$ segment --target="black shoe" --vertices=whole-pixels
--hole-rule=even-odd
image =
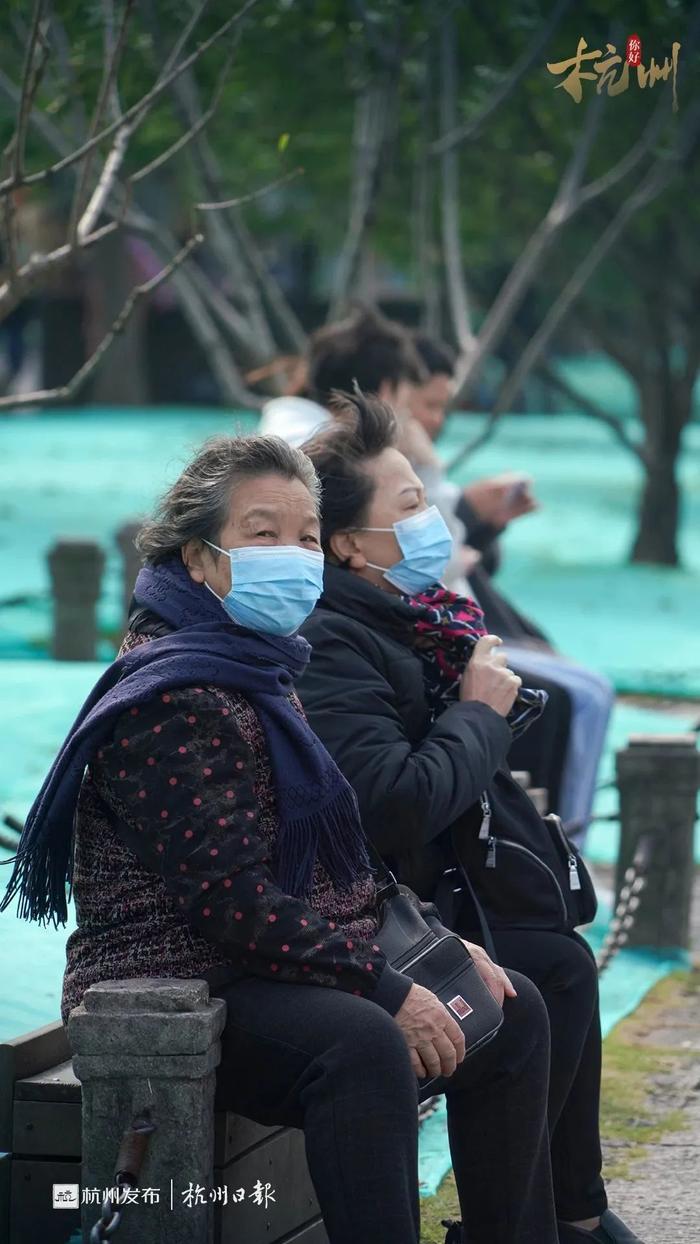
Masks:
[[[566,1223],[558,1222],[559,1244],[592,1244],[643,1244],[639,1237],[632,1232],[611,1210],[607,1209],[601,1215],[600,1226],[591,1231],[576,1227]]]
[[[447,1234],[445,1238],[445,1244],[463,1244],[464,1238],[462,1224],[460,1220],[445,1219],[440,1221],[442,1226],[448,1228]]]

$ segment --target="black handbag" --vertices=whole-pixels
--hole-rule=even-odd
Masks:
[[[455,855],[473,898],[479,920],[483,917],[491,930],[524,928],[568,932],[594,919],[597,908],[595,890],[589,873],[577,849],[566,836],[560,818],[552,814],[542,818],[525,793],[513,781],[503,782],[497,773],[498,809],[493,811],[487,795],[452,830],[451,837]],[[443,920],[450,922],[438,900]]]
[[[386,867],[373,845],[368,843],[377,863],[380,876],[377,892],[380,926],[374,940],[393,967],[436,995],[461,1027],[465,1038],[466,1057],[470,1057],[496,1035],[503,1021],[502,1009],[482,980],[464,943],[456,934],[441,935],[430,928],[414,905],[408,893],[400,888],[393,874]],[[419,1078],[419,1091],[441,1092],[448,1081],[444,1076]]]

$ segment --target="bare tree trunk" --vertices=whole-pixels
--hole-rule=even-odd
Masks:
[[[144,326],[146,307],[140,304],[115,342],[105,362],[95,376],[92,399],[97,405],[145,405],[148,400],[148,388],[145,371],[144,349],[145,345]],[[91,353],[116,318],[136,280],[132,280],[126,237],[119,232],[104,239],[92,256],[89,286],[92,294],[88,304],[92,303],[95,314],[86,325]]]
[[[673,566],[680,564],[677,541],[680,496],[677,475],[677,466],[682,429],[690,416],[690,409],[681,409],[678,403],[684,400],[673,385],[667,390],[654,381],[646,381],[640,389],[640,412],[646,431],[645,456],[645,477],[642,490],[637,533],[631,552],[631,561]]]

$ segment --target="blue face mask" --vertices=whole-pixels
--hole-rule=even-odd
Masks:
[[[232,587],[224,598],[218,597],[225,611],[234,623],[258,633],[285,636],[293,635],[312,611],[322,592],[324,561],[323,552],[291,546],[249,546],[225,550],[204,541],[230,558]]]
[[[434,505],[421,512],[394,523],[391,528],[362,528],[358,530],[385,532],[394,531],[403,555],[402,560],[387,568],[368,563],[374,569],[381,570],[388,581],[406,595],[412,596],[441,581],[453,551],[453,540],[449,529],[438,508]]]

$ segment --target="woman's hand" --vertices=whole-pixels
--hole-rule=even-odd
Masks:
[[[504,997],[516,997],[517,993],[509,978],[503,969],[492,961],[486,951],[480,945],[471,943],[461,939],[472,957],[475,966],[480,976],[500,1006],[503,1005]]]
[[[441,1001],[429,990],[414,983],[394,1019],[402,1030],[408,1044],[413,1067],[417,1077],[439,1076],[450,1077],[465,1057],[465,1042],[463,1032]]]
[[[487,704],[502,716],[506,717],[513,705],[523,680],[507,667],[507,655],[501,650],[502,640],[494,635],[481,636],[477,642],[462,676],[459,695],[460,701],[479,701]]]

